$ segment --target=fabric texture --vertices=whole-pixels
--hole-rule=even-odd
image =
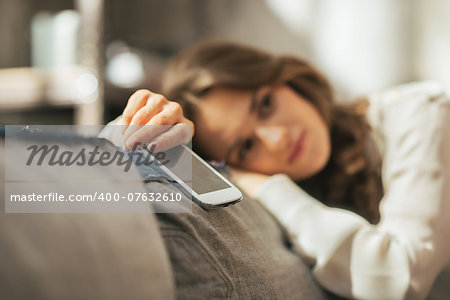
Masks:
[[[334,297],[321,290],[312,277],[310,269],[293,249],[281,225],[257,202],[246,197],[240,202],[232,206],[211,210],[204,210],[195,204],[191,204],[189,199],[184,196],[180,206],[185,208],[185,213],[169,213],[157,215],[161,232],[169,254],[176,283],[176,298],[181,299],[328,299]],[[177,191],[173,185],[149,181],[146,185],[147,191],[172,192]]]
[[[150,213],[132,214],[110,214],[106,213],[94,214],[58,214],[54,213],[44,214],[7,214],[3,211],[0,215],[0,298],[7,299],[175,299],[174,282],[169,259],[154,214]],[[111,187],[117,184],[117,180],[139,180],[139,175],[136,169],[116,174],[108,167],[92,167],[91,173],[95,173]],[[78,138],[61,150],[76,151],[83,148],[90,140]],[[5,162],[3,138],[0,142],[0,169],[4,170]],[[44,178],[56,180],[67,178],[64,174],[53,172]],[[23,193],[31,192],[40,193],[39,189],[31,189],[23,182]],[[5,194],[3,190],[0,195],[2,205],[5,206]],[[1,184],[5,184],[5,172],[0,172]],[[58,141],[58,137],[47,137],[49,141]],[[146,189],[142,187],[134,192],[144,193]],[[39,168],[29,168],[28,172],[33,172]],[[73,172],[75,168],[67,168],[68,172]],[[110,151],[112,146],[105,144]],[[15,161],[16,165],[24,161]]]
[[[371,96],[368,118],[383,159],[382,175],[385,195],[380,205],[381,219],[379,225],[373,226],[357,215],[348,211],[327,207],[304,192],[285,175],[275,175],[268,180],[260,191],[258,198],[280,221],[292,234],[299,252],[314,265],[312,274],[325,288],[345,297],[367,299],[425,299],[436,277],[450,260],[450,100],[439,85],[433,82],[420,82],[400,86]]]
[[[322,290],[312,278],[310,269],[293,249],[282,226],[258,202],[245,198],[236,205],[225,208],[207,211],[194,204],[183,194],[182,201],[176,203],[183,213],[136,214],[0,214],[0,287],[2,298],[13,299],[170,299],[175,297],[179,299],[320,299],[335,298]],[[159,180],[161,173],[153,166],[140,165],[138,171],[132,167],[129,174],[130,178],[124,178],[107,168],[92,167],[92,172],[114,185],[120,180],[143,180],[143,186],[137,192],[179,193],[175,185]],[[88,141],[82,138],[71,139],[67,149],[75,152]],[[47,179],[62,179],[62,174],[55,172],[46,174]],[[165,211],[164,203],[154,203],[153,211]],[[116,149],[109,143],[102,144],[112,151]],[[23,191],[28,191],[25,184]]]

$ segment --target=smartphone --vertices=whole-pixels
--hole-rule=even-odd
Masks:
[[[223,207],[239,202],[243,197],[242,192],[228,180],[188,147],[184,145],[180,145],[164,152],[164,158],[157,159],[160,163],[159,167],[167,177],[171,178],[175,185],[200,206],[205,209],[211,209]],[[143,150],[144,155],[152,155],[150,152]]]

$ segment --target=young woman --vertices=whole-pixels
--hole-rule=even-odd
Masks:
[[[125,131],[110,130],[109,138],[127,150],[137,142],[149,142],[161,150],[186,141],[192,137],[195,123],[194,150],[206,159],[223,161],[234,167],[232,175],[242,189],[262,202],[292,234],[298,251],[313,264],[313,273],[320,284],[337,294],[349,298],[412,299],[425,297],[437,275],[450,259],[450,101],[436,84],[429,82],[405,85],[348,106],[335,104],[330,86],[325,78],[307,62],[297,58],[273,55],[256,49],[231,43],[206,43],[181,54],[171,62],[163,82],[163,96],[142,89],[131,96],[123,113],[114,123],[129,126]],[[136,127],[131,125],[153,125],[174,125],[162,133],[151,126]]]

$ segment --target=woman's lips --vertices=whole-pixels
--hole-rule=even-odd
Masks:
[[[306,131],[302,131],[299,136],[297,140],[295,142],[293,146],[293,148],[289,156],[288,161],[290,163],[294,162],[294,161],[300,157],[303,152],[305,144],[306,135]]]

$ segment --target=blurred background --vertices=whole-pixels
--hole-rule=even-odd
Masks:
[[[288,53],[307,58],[322,70],[331,80],[340,101],[346,101],[389,86],[414,80],[435,79],[450,89],[450,0],[169,0],[0,0],[0,116],[2,124],[103,124],[120,114],[130,94],[138,88],[147,88],[158,92],[161,73],[169,58],[181,50],[205,39],[222,38],[243,42],[281,53]]]

